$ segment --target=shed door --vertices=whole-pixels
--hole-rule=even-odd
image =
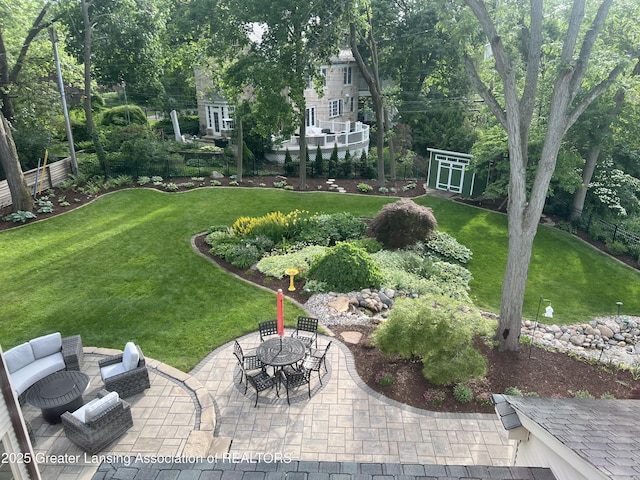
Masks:
[[[440,160],[438,163],[438,170],[436,186],[437,189],[451,191],[457,193],[462,193],[464,177],[465,164],[457,162]]]
[[[221,106],[206,105],[207,129],[213,130],[213,135],[221,135],[221,119],[222,121],[221,112]]]

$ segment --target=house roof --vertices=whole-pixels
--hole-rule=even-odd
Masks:
[[[569,399],[559,398],[525,397],[501,395],[494,395],[493,399],[496,406],[496,411],[502,422],[505,429],[509,430],[523,426],[531,431],[531,424],[537,425],[606,477],[617,480],[636,478],[640,480],[640,402],[635,400]]]
[[[131,457],[131,461],[110,464],[102,463],[93,478],[97,479],[134,478],[146,478],[150,479],[171,478],[185,478],[199,480],[215,478],[233,480],[423,480],[427,479],[450,480],[555,480],[555,477],[548,468],[526,467],[460,466],[407,464],[310,461],[275,462],[271,463],[220,459],[212,462],[201,460],[197,462],[178,465],[157,463],[153,464],[142,462]]]

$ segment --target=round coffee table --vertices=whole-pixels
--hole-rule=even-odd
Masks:
[[[35,383],[29,390],[27,394],[27,402],[33,406],[41,409],[44,420],[51,424],[60,423],[62,414],[67,411],[74,411],[79,408],[84,404],[82,396],[85,391],[88,387],[90,382],[87,375],[78,371],[65,371],[64,370],[49,375]]]

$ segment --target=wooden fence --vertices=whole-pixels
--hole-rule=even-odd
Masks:
[[[56,186],[68,179],[68,176],[71,172],[71,157],[66,158],[49,164],[44,168],[30,170],[24,173],[25,178],[31,192],[39,191],[41,185],[43,191]],[[0,182],[0,208],[11,205],[12,201],[10,192],[6,179]]]

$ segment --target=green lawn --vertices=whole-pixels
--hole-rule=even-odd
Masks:
[[[1,342],[4,350],[40,334],[58,330],[65,335],[81,333],[85,345],[121,348],[128,339],[140,343],[145,353],[187,372],[212,349],[240,335],[256,329],[257,321],[275,317],[275,295],[229,276],[194,252],[190,244],[191,237],[212,225],[229,224],[242,215],[258,216],[277,210],[287,212],[297,208],[314,212],[336,212],[347,210],[361,216],[374,216],[383,204],[395,199],[316,192],[303,193],[269,189],[234,189],[210,188],[175,194],[137,188],[103,196],[90,205],[53,219],[0,233],[0,277],[3,291],[0,307]],[[562,232],[543,227],[537,237],[524,313],[533,318],[540,294],[552,299],[556,315],[553,322],[566,323],[587,319],[595,315],[615,313],[615,301],[624,301],[624,313],[640,313],[640,274],[609,259]],[[506,217],[440,199],[423,197],[417,202],[432,207],[441,228],[452,234],[475,252],[469,267],[473,273],[472,296],[480,307],[498,312],[507,244]],[[292,325],[300,311],[292,302],[285,305],[287,324]]]

